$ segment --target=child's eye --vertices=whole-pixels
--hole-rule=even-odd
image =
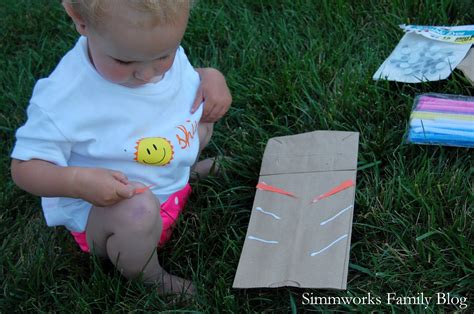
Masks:
[[[165,60],[171,56],[169,55],[165,55],[167,56],[163,56],[159,58],[157,59],[159,60]]]
[[[127,65],[132,63],[134,62],[128,61],[124,61],[117,59],[113,59],[118,63],[123,65]]]

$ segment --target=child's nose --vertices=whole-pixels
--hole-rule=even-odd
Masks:
[[[141,69],[135,73],[135,77],[143,81],[149,81],[151,80],[158,75],[158,72],[152,67],[148,67]]]

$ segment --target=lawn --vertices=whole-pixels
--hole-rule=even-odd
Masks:
[[[153,289],[138,282],[127,282],[107,263],[80,252],[65,228],[47,228],[41,211],[39,199],[17,188],[11,180],[9,166],[15,131],[26,119],[25,110],[36,80],[48,75],[77,39],[77,33],[57,0],[1,0],[0,5],[0,186],[0,281],[1,287],[0,312],[81,312],[102,311],[113,312],[173,310],[210,312],[287,311],[387,311],[440,312],[461,309],[452,304],[436,304],[436,293],[450,294],[451,300],[467,298],[465,312],[472,312],[474,284],[473,176],[472,151],[462,148],[404,144],[404,136],[414,97],[420,93],[431,92],[474,96],[474,89],[458,70],[446,80],[419,84],[407,84],[372,80],[372,75],[393,49],[403,34],[398,25],[402,23],[433,25],[461,25],[474,23],[474,7],[471,0],[382,1],[294,0],[199,1],[193,11],[183,44],[193,65],[217,67],[225,74],[233,96],[233,107],[216,126],[212,143],[205,152],[206,156],[222,155],[231,157],[224,163],[225,171],[223,178],[211,178],[194,184],[192,198],[169,243],[158,253],[163,264],[170,273],[194,279],[200,293],[192,302],[176,303],[155,293]],[[360,131],[357,184],[347,291],[299,289],[291,288],[235,290],[232,285],[248,224],[264,147],[269,138],[306,132],[315,130]],[[329,297],[380,297],[383,304],[309,305],[304,303],[303,293]],[[385,304],[388,293],[415,298],[422,293],[434,298],[429,305]]]

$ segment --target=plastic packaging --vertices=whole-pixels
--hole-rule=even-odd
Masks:
[[[417,83],[429,81],[434,81],[446,79],[465,57],[474,41],[474,25],[455,26],[451,27],[439,26],[399,25],[406,32],[398,44],[389,56],[381,65],[373,76],[373,80],[386,80],[410,83]]]
[[[409,143],[441,145],[474,148],[474,97],[432,93],[419,95],[415,98],[412,112],[410,117],[406,140]]]

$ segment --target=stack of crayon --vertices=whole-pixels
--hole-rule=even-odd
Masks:
[[[436,144],[452,146],[469,147],[474,147],[474,97],[439,94],[426,94],[418,96],[415,100],[415,105],[410,118],[408,136],[408,141],[413,143],[428,144]]]

